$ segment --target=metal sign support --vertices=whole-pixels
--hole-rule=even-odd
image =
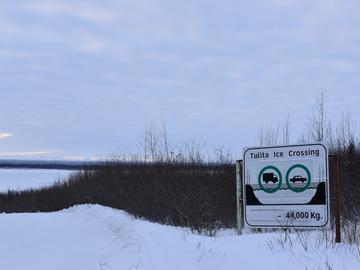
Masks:
[[[334,179],[335,180],[333,186],[334,186],[335,204],[335,242],[337,243],[341,243],[341,217],[340,213],[341,209],[341,203],[340,199],[341,195],[340,196],[341,191],[340,188],[341,188],[340,184],[339,173],[339,158],[337,154],[335,154],[334,157],[333,165]]]
[[[236,163],[236,188],[237,208],[237,231],[238,235],[242,235],[243,223],[243,191],[242,174],[243,176],[242,169],[242,165],[243,161],[241,160],[237,160]]]

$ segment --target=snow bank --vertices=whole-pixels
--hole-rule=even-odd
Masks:
[[[291,245],[287,244],[282,248],[282,236],[278,234],[249,234],[237,237],[233,231],[223,231],[220,236],[212,238],[193,234],[185,229],[165,226],[131,218],[125,212],[97,205],[81,205],[69,209],[52,213],[14,214],[0,214],[0,269],[9,270],[65,270],[146,269],[172,270],[181,269],[191,270],[196,269],[212,270],[219,269],[277,269],[327,269],[327,265],[336,269],[359,269],[360,265],[356,251],[347,245],[329,247],[313,238],[313,233],[307,241],[309,245],[306,252],[294,235]]]

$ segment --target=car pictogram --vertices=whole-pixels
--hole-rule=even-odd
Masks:
[[[297,182],[301,182],[303,183],[307,181],[307,178],[303,177],[299,175],[295,175],[297,176],[292,177],[289,181],[293,183]]]

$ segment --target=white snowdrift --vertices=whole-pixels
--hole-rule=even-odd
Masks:
[[[335,269],[360,269],[359,257],[355,249],[345,245],[339,245],[335,247],[326,247],[325,243],[316,244],[316,239],[307,239],[308,251],[304,250],[294,234],[291,249],[287,243],[286,248],[281,248],[280,234],[249,234],[237,237],[233,231],[223,231],[221,236],[211,238],[193,234],[186,229],[170,227],[130,218],[125,212],[97,205],[81,205],[69,209],[53,213],[15,214],[0,214],[0,269],[9,270],[63,270],[150,269],[169,270],[182,269],[186,270],[199,269],[209,270],[216,269],[242,269],[246,270],[255,269],[293,269],[328,269],[327,265]]]

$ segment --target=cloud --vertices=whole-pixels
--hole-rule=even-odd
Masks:
[[[82,161],[87,160],[87,157],[83,156],[64,156],[63,158],[64,160],[77,161]]]
[[[55,122],[60,127],[71,125],[78,128],[73,141],[84,141],[80,138],[88,135],[92,119],[106,119],[97,122],[106,129],[98,128],[92,142],[99,149],[109,145],[108,136],[119,129],[130,130],[120,139],[129,142],[135,137],[133,126],[167,115],[174,123],[178,123],[178,136],[185,136],[192,119],[196,128],[201,121],[204,135],[213,134],[213,126],[223,125],[231,119],[241,119],[243,128],[249,130],[262,122],[274,121],[287,110],[291,110],[294,123],[304,121],[302,113],[311,107],[308,101],[314,90],[323,88],[346,91],[349,101],[348,107],[358,108],[356,104],[359,65],[356,56],[360,53],[357,9],[354,5],[332,0],[275,0],[240,3],[233,0],[218,5],[198,1],[132,0],[118,1],[77,1],[31,0],[7,5],[0,2],[0,32],[1,38],[0,53],[1,67],[3,71],[1,109],[10,113],[0,113],[2,120],[13,119],[9,130],[22,130],[25,126],[33,133],[40,129],[47,134],[43,139],[49,141],[45,149],[54,142],[63,142],[62,149],[82,147],[85,153],[74,153],[74,159],[88,158],[89,147],[84,143],[84,147],[65,138],[63,131],[54,134],[50,124]],[[263,107],[272,100],[278,105],[269,113],[264,113]],[[27,139],[27,146],[37,150],[40,145],[33,144],[32,137]],[[19,149],[7,144],[6,151]],[[16,153],[21,156],[34,154],[34,152]],[[9,143],[17,144],[17,140],[13,139]],[[117,121],[124,125],[113,125]]]
[[[31,60],[34,58],[32,54],[11,49],[5,49],[0,48],[0,59],[22,59]]]
[[[91,53],[95,52],[102,51],[108,46],[109,46],[109,42],[105,40],[105,39],[98,35],[92,34],[90,32],[82,31],[78,33],[78,35],[77,44],[75,44],[80,51],[87,53]]]
[[[13,134],[11,133],[0,132],[0,140],[8,138],[13,136]]]
[[[63,151],[25,151],[23,152],[0,152],[0,156],[1,158],[18,157],[26,157],[41,156],[45,156],[53,154],[61,153]]]
[[[36,2],[25,3],[25,8],[36,13],[51,16],[57,15],[60,16],[71,16],[76,17],[90,21],[96,22],[100,22],[111,21],[116,17],[112,10],[104,7],[100,6],[89,5],[89,3],[85,1],[81,2],[76,2],[72,1],[68,2],[62,1],[38,1]]]
[[[101,160],[106,161],[110,158],[99,155],[91,156],[84,156],[80,155],[78,156],[66,156],[62,157],[62,159],[70,161],[97,161]],[[116,159],[117,157],[115,156],[112,158]],[[131,160],[129,156],[129,161]],[[122,156],[121,158],[123,158]]]

